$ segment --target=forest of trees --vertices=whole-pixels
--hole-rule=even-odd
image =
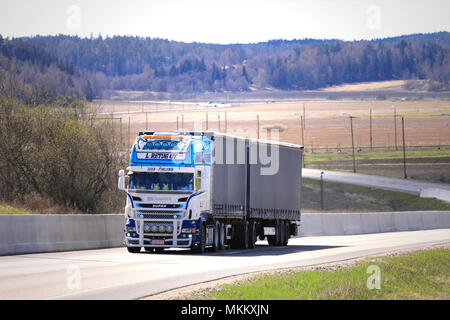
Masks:
[[[348,42],[336,40],[272,40],[264,43],[219,45],[220,44],[186,43],[157,39],[126,36],[82,38],[74,36],[41,36],[9,39],[0,37],[0,90],[14,91],[14,95],[26,103],[31,104],[35,101],[52,101],[60,95],[81,97],[90,100],[103,97],[104,93],[111,90],[145,91],[194,94],[206,92],[225,91],[233,92],[273,88],[283,90],[310,90],[345,83],[402,79],[430,79],[439,84],[432,90],[448,90],[450,78],[450,32],[431,33],[368,41],[358,41]]]

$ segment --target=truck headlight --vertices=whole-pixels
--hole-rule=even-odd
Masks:
[[[195,233],[195,230],[197,229],[193,228],[182,228],[182,233]]]

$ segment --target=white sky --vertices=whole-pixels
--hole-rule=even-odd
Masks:
[[[36,35],[76,34],[82,37],[97,36],[100,32],[103,36],[122,35],[134,35],[148,37],[155,37],[187,42],[230,43],[243,43],[265,41],[272,39],[332,38],[350,40],[381,38],[406,34],[442,31],[450,31],[450,0],[276,0],[34,0],[0,0],[0,34],[4,37],[12,37]]]

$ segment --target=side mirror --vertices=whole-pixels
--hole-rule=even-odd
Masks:
[[[125,184],[125,175],[124,170],[120,170],[119,172],[118,185],[118,189],[121,190],[126,191]]]

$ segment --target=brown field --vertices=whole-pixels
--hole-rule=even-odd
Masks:
[[[406,82],[405,80],[395,80],[391,81],[370,82],[351,84],[347,84],[336,86],[334,86],[323,89],[324,92],[340,92],[353,91],[351,92],[357,91],[380,90],[390,90],[394,89],[397,90],[402,89]]]
[[[178,118],[178,128],[186,130],[213,130],[242,136],[257,137],[257,116],[258,114],[260,127],[276,126],[284,129],[280,134],[280,141],[302,144],[300,117],[303,113],[303,104],[305,104],[304,144],[306,148],[327,147],[331,148],[351,146],[350,122],[349,115],[354,116],[353,123],[355,146],[370,146],[370,129],[369,110],[372,109],[372,126],[373,146],[395,146],[393,106],[395,106],[398,117],[396,122],[397,128],[397,144],[401,146],[402,136],[400,115],[405,117],[405,138],[407,146],[442,145],[450,145],[450,100],[425,99],[412,101],[360,101],[356,100],[346,101],[319,101],[248,104],[223,108],[206,107],[193,104],[178,104],[124,103],[113,103],[103,102],[99,110],[109,113],[113,111],[116,123],[122,122],[122,134],[129,137],[131,143],[138,131],[144,130],[159,131],[176,131]],[[264,130],[260,130],[260,137],[264,138]],[[208,113],[208,127],[206,127],[206,113]]]

